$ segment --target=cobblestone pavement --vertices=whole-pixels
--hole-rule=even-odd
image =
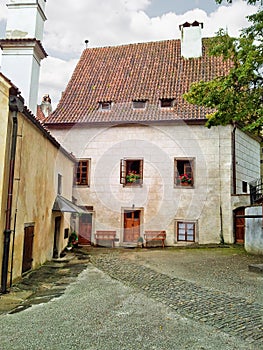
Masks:
[[[221,291],[206,288],[180,278],[169,276],[137,263],[122,258],[120,254],[115,254],[113,253],[101,255],[92,255],[91,260],[92,264],[113,278],[123,282],[125,284],[137,288],[145,293],[152,298],[164,304],[182,316],[211,326],[228,334],[253,343],[259,349],[263,349],[263,306],[255,302],[250,302],[246,299],[230,295]]]

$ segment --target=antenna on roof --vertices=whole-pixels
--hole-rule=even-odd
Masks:
[[[89,40],[85,40],[86,48],[88,47]]]

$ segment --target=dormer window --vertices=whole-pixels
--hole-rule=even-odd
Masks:
[[[163,98],[165,99],[161,99],[160,102],[160,107],[163,108],[170,108],[174,106],[174,99],[170,98]]]
[[[133,103],[133,108],[136,109],[145,109],[146,105],[146,100],[134,100]]]
[[[101,110],[111,110],[111,103],[112,105],[111,101],[106,101],[108,102],[99,102],[99,106]]]

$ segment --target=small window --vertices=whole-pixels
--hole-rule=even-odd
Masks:
[[[242,181],[242,191],[243,193],[247,193],[248,191],[248,183],[244,181]]]
[[[194,159],[180,159],[176,158],[174,162],[174,169],[175,173],[174,178],[174,182],[176,186],[180,186],[185,187],[185,186],[189,187],[193,187],[194,181],[194,173],[193,169],[194,165]]]
[[[90,159],[86,159],[84,160],[79,160],[77,164],[75,165],[74,184],[76,185],[80,185],[89,186],[89,173],[90,163]]]
[[[194,242],[195,240],[195,223],[187,222],[177,222],[177,241]]]
[[[129,185],[141,185],[143,182],[143,160],[141,159],[123,159],[121,160],[120,169],[120,183],[124,185],[124,186]]]
[[[133,101],[133,108],[136,109],[145,109],[146,105],[146,101],[144,100],[140,100],[136,101]]]
[[[161,99],[160,102],[161,109],[162,108],[169,108],[173,107],[174,103],[174,99],[166,98],[165,99]]]
[[[60,195],[62,194],[62,175],[60,174],[58,174],[58,183],[57,194]]]
[[[99,105],[101,110],[111,110],[111,102],[109,101],[107,102],[100,102]]]

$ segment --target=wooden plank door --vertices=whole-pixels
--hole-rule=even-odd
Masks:
[[[235,221],[234,219],[235,225],[235,243],[244,243],[245,233],[245,218],[239,218],[235,216],[241,215],[245,215],[245,209],[243,208],[239,208],[234,211],[234,215]]]
[[[31,270],[32,266],[33,256],[33,246],[34,230],[34,226],[29,226],[24,228],[24,241],[23,252],[22,269],[22,273]]]
[[[141,214],[140,210],[136,210],[132,211],[125,211],[124,214],[124,234],[123,241],[126,242],[137,242],[138,239],[140,235],[140,218]]]
[[[92,222],[92,215],[90,214],[82,214],[79,219],[79,226],[78,243],[81,245],[90,245],[91,243]]]

